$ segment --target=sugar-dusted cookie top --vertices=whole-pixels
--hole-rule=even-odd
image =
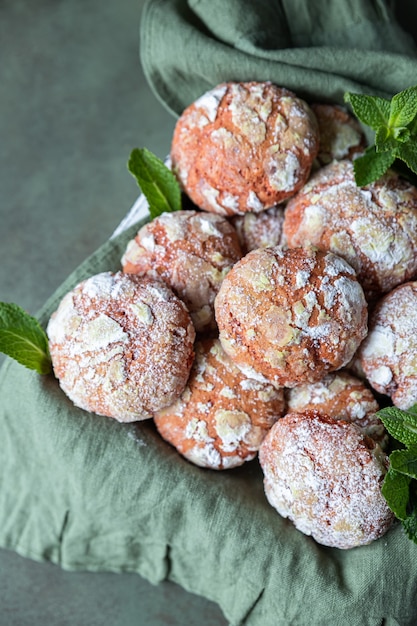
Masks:
[[[355,423],[366,435],[371,437],[384,448],[388,441],[387,435],[383,424],[376,414],[379,409],[379,405],[368,385],[362,380],[347,371],[343,370],[327,374],[322,380],[315,383],[300,385],[292,389],[288,389],[286,394],[287,408],[288,412],[303,412],[307,410],[315,410],[325,414],[334,419],[340,419]]]
[[[242,250],[244,254],[254,249],[279,245],[282,241],[282,234],[284,217],[285,205],[278,205],[259,213],[255,213],[251,212],[229,218],[231,222],[236,229]]]
[[[47,330],[54,371],[62,388],[75,405],[88,411],[114,418],[122,422],[129,422],[151,417],[154,411],[173,402],[182,392],[186,384],[194,356],[193,347],[195,331],[186,307],[163,282],[127,274],[104,272],[88,278],[65,295],[49,322]]]
[[[388,469],[388,458],[374,440],[365,436],[355,424],[335,419],[316,411],[306,411],[302,413],[289,413],[273,426],[261,445],[259,459],[264,475],[265,493],[270,504],[284,517],[288,517],[301,532],[311,536],[318,542],[327,546],[345,549],[368,544],[385,534],[392,524],[394,517],[381,492],[381,485]]]
[[[362,368],[368,381],[376,391],[390,396],[393,403],[405,411],[417,402],[417,281],[402,284],[379,300],[370,318],[369,327],[369,334],[361,346],[358,354]]]
[[[233,267],[224,280],[215,301],[215,312],[223,347],[235,363],[250,376],[282,386],[292,387],[303,383],[319,381],[328,372],[341,368],[349,362],[367,332],[367,306],[362,288],[358,282],[354,271],[348,263],[336,255],[311,249],[285,249],[275,247],[255,250],[249,253]]]
[[[208,211],[228,215],[262,211],[279,203],[291,196],[306,182],[319,145],[317,121],[309,106],[292,92],[268,82],[229,82],[221,84],[204,94],[184,111],[176,124],[171,149],[172,166],[183,188],[196,205]]]
[[[312,245],[339,255],[349,262],[355,270],[367,296],[372,299],[393,289],[397,285],[410,279],[417,273],[417,188],[393,172],[386,173],[377,181],[363,188],[358,187],[355,181],[352,161],[347,160],[336,161],[316,172],[300,192],[287,203],[283,228],[285,240],[288,246]]]
[[[236,230],[224,217],[204,212],[188,210],[164,213],[141,228],[133,240],[129,242],[122,259],[122,265],[125,272],[143,275],[147,274],[164,280],[185,303],[191,315],[195,328],[199,332],[215,329],[216,325],[214,317],[214,299],[223,279],[235,262],[241,258],[242,254]]]
[[[213,338],[196,342],[195,349],[196,355],[190,377],[185,390],[179,399],[172,405],[158,412],[155,416],[155,423],[162,437],[175,446],[182,455],[194,464],[211,469],[227,469],[241,465],[255,457],[262,441],[269,429],[284,412],[284,397],[283,390],[247,377],[233,363],[224,352],[218,339]]]
[[[319,103],[313,103],[311,107],[317,119],[320,137],[320,146],[317,158],[320,165],[326,165],[334,160],[351,159],[356,155],[362,152],[366,146],[366,138],[357,119],[351,116],[345,108],[338,105]]]

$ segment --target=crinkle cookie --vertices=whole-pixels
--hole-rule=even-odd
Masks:
[[[347,260],[354,268],[368,297],[373,298],[392,289],[397,285],[411,279],[417,271],[417,188],[391,172],[384,175],[378,181],[363,188],[358,187],[355,182],[352,161],[336,161],[316,172],[302,190],[287,204],[283,228],[287,246],[313,245],[323,250],[331,251]]]
[[[404,410],[409,409],[417,400],[417,282],[409,282],[399,286],[380,300],[377,304],[370,319],[368,336],[361,346],[359,352],[360,361],[367,379],[373,388],[380,393],[390,396],[393,404]]]
[[[319,129],[320,141],[320,146],[317,158],[320,165],[326,165],[334,160],[351,159],[365,149],[366,145],[366,139],[359,123],[354,117],[353,118],[343,106],[318,103],[313,103],[311,107],[317,119]]]
[[[360,360],[359,354],[360,346],[358,350],[354,355],[351,361],[346,365],[346,369],[354,376],[359,379],[366,382],[366,376],[363,370]],[[368,309],[368,320],[369,318],[370,312]]]
[[[143,226],[129,243],[122,259],[123,271],[136,274],[149,274],[163,279],[185,303],[191,315],[196,330],[200,332],[216,328],[214,316],[214,299],[223,279],[235,262],[241,258],[242,254],[235,228],[222,216],[196,211],[188,210],[163,214]]]
[[[152,417],[153,412],[172,403],[185,388],[194,356],[193,346],[195,331],[186,307],[163,282],[127,274],[104,272],[88,278],[66,294],[51,317],[47,329],[50,350],[54,371],[62,388],[75,405],[88,411],[114,418],[121,422],[130,422]]]
[[[349,362],[367,332],[367,306],[362,288],[358,282],[354,271],[347,262],[333,254],[309,249],[284,249],[276,247],[255,250],[249,253],[235,265],[224,280],[215,301],[215,312],[223,348],[237,366],[249,376],[281,386],[292,387],[305,383],[318,381],[328,372],[341,368]]]
[[[271,208],[260,213],[245,213],[245,215],[236,215],[229,219],[236,229],[243,254],[245,254],[254,249],[275,246],[281,244],[285,205],[280,205]]]
[[[384,426],[376,414],[379,409],[378,403],[371,391],[360,379],[345,371],[329,373],[319,382],[303,385],[287,390],[286,394],[287,408],[288,412],[303,412],[307,410],[315,410],[325,414],[334,419],[340,419],[355,423],[367,436],[371,437],[385,449],[388,441]]]
[[[284,395],[282,390],[246,377],[230,360],[224,352],[218,339],[207,339],[196,343],[195,347],[196,355],[189,381],[185,390],[179,399],[171,406],[158,412],[154,417],[157,428],[163,438],[174,446],[183,456],[196,465],[217,470],[233,468],[253,459],[256,455],[262,441],[269,429],[284,412]]]
[[[303,413],[290,413],[275,423],[261,445],[259,459],[264,475],[264,486],[267,499],[280,515],[290,519],[298,530],[313,537],[319,544],[344,549],[368,544],[385,534],[392,524],[394,517],[381,493],[381,485],[388,467],[388,458],[375,441],[365,436],[355,424],[335,419],[315,411],[307,411]]]
[[[230,82],[221,84],[204,94],[183,112],[175,127],[171,149],[172,167],[185,191],[197,206],[208,211],[224,215],[243,214],[247,212],[259,212],[278,204],[295,193],[306,181],[318,150],[319,140],[316,118],[307,104],[293,93],[268,82]]]

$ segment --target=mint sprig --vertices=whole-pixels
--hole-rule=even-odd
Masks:
[[[377,412],[377,416],[380,418],[388,432],[395,440],[404,445],[399,449],[393,450],[389,457],[390,465],[382,486],[382,493],[392,511],[401,522],[409,538],[417,544],[417,403],[406,411],[393,406],[384,408]]]
[[[356,117],[375,132],[375,143],[366,150],[364,154],[354,160],[354,167],[355,179],[358,186],[364,186],[379,179],[392,165],[395,169],[396,162],[400,161],[407,167],[401,167],[401,175],[407,174],[407,168],[410,172],[409,178],[413,179],[413,174],[417,174],[417,86],[412,86],[397,94],[390,100],[375,96],[365,95],[346,92],[344,98],[351,106]]]
[[[181,198],[181,192],[179,184],[175,176],[169,168],[159,158],[146,148],[135,148],[131,153],[128,163],[128,168],[131,173],[136,179],[138,184],[146,198],[149,204],[149,211],[152,219],[166,212],[176,211],[182,209]]]
[[[48,345],[48,339],[46,333],[40,325],[36,318],[32,317],[19,306],[13,303],[0,302],[0,351],[14,359],[27,368],[35,370],[40,374],[47,374],[51,372],[52,368]]]

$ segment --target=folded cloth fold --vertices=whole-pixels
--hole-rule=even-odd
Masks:
[[[417,70],[417,47],[411,35],[400,26],[391,7],[392,3],[382,0],[345,0],[337,2],[322,2],[318,0],[260,0],[256,2],[249,0],[148,0],[144,9],[141,31],[141,56],[144,72],[155,94],[169,110],[177,114],[208,89],[226,80],[269,80],[293,90],[300,96],[312,101],[323,100],[342,103],[345,90],[389,97],[416,82]],[[409,3],[410,10],[416,18],[416,7]]]
[[[264,497],[261,469],[256,460],[234,470],[219,472],[194,467],[159,437],[152,421],[124,424],[79,410],[66,398],[53,375],[43,377],[8,359],[0,372],[0,546],[40,561],[51,561],[71,570],[137,572],[155,584],[167,578],[218,603],[232,625],[273,626],[280,624],[348,626],[415,625],[417,616],[414,600],[417,589],[417,548],[397,524],[381,539],[363,547],[345,551],[320,546],[277,514]],[[140,226],[140,221],[105,243],[61,285],[38,314],[44,326],[63,295],[84,278],[101,271],[118,269],[125,245]]]

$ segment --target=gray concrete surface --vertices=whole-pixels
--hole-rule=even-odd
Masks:
[[[140,190],[125,166],[132,148],[145,146],[163,158],[168,152],[175,121],[156,100],[145,81],[139,62],[139,22],[143,1],[127,0],[104,2],[97,0],[2,0],[0,9],[0,300],[16,302],[34,314],[45,300],[74,268],[108,238],[135,200]],[[0,626],[221,626],[227,623],[217,606],[170,583],[153,586],[135,574],[110,574],[68,573],[50,564],[40,564],[0,549]]]

